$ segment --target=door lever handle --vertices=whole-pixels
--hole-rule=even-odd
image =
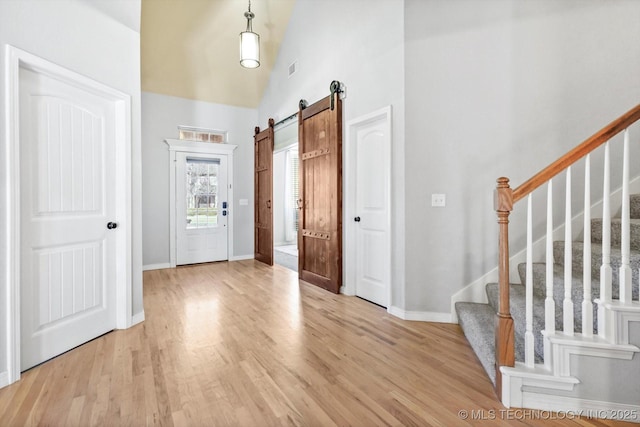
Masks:
[[[362,219],[358,216],[354,218],[355,223],[356,222],[360,222],[361,220]]]

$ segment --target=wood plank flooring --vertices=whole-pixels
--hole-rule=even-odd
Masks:
[[[540,421],[532,414],[504,411],[458,325],[403,321],[387,314],[386,310],[355,297],[336,295],[297,280],[297,273],[279,266],[271,267],[252,261],[226,262],[144,272],[145,322],[132,328],[109,333],[24,373],[20,382],[0,390],[0,426],[46,425],[51,426],[127,425],[226,426],[363,426],[560,425],[606,426],[622,424],[613,421],[586,419]],[[468,419],[460,418],[459,411],[467,411]]]

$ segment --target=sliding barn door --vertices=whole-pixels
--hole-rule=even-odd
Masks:
[[[329,97],[299,111],[300,196],[300,221],[298,232],[300,279],[316,285],[335,293],[339,292],[342,280],[342,121],[341,100],[335,95],[334,103]]]
[[[255,259],[269,265],[273,265],[273,219],[272,202],[273,162],[274,132],[274,123],[273,119],[269,119],[269,127],[261,132],[257,126],[254,138],[255,152],[255,172],[254,176],[255,200],[255,239],[254,243],[255,247]]]

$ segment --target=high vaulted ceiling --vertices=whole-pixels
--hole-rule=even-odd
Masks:
[[[162,94],[229,105],[256,108],[260,102],[287,26],[295,0],[252,0],[251,9],[255,14],[252,24],[254,32],[260,34],[261,64],[258,69],[245,69],[239,65],[239,33],[247,28],[244,15],[249,3],[244,0],[142,0],[141,25],[141,80],[142,90]]]

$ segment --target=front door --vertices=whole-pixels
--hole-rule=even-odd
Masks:
[[[126,256],[116,250],[117,233],[123,232],[116,220],[116,151],[120,145],[116,140],[116,103],[88,90],[40,73],[24,69],[20,73],[20,204],[21,264],[20,275],[21,369],[25,370],[109,331],[116,327],[116,271],[117,257]]]
[[[177,152],[176,157],[176,255],[176,263],[179,265],[228,260],[228,222],[229,206],[227,198],[227,156]]]
[[[340,98],[336,95],[333,101],[328,97],[299,111],[299,151],[300,173],[300,222],[298,230],[299,274],[301,279],[338,294],[342,283],[342,107]]]

